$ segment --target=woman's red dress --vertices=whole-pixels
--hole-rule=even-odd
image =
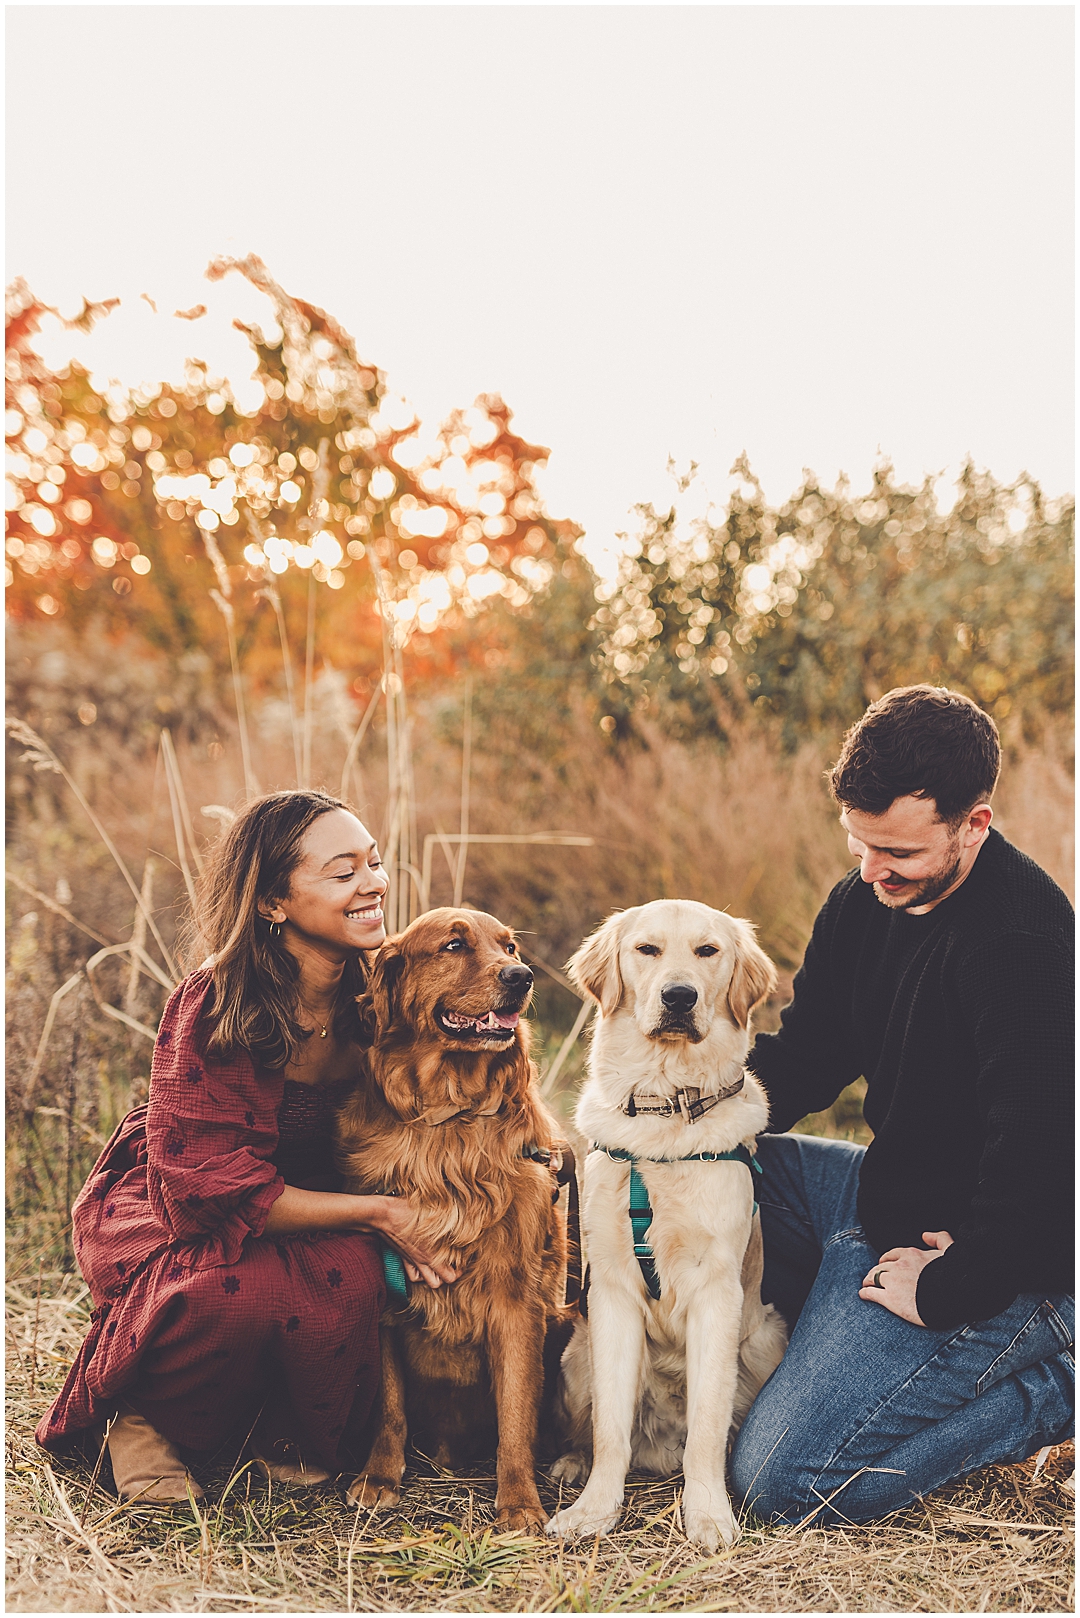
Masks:
[[[37,1428],[38,1443],[61,1450],[83,1431],[103,1424],[123,1398],[170,1441],[195,1451],[215,1451],[237,1428],[250,1428],[268,1402],[307,1458],[334,1470],[353,1461],[347,1440],[360,1432],[379,1384],[378,1323],[384,1292],[379,1244],[367,1234],[331,1232],[281,1237],[261,1235],[270,1209],[294,1168],[307,1154],[328,1170],[332,1096],[256,1069],[247,1057],[221,1063],[206,1059],[200,1019],[212,983],[209,972],[198,972],[180,984],[165,1008],[154,1051],[148,1104],[127,1115],[111,1139],[73,1207],[75,1253],[95,1305],[89,1332],[58,1396]]]

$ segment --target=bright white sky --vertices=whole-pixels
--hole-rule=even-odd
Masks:
[[[771,499],[787,497],[807,465],[830,483],[842,467],[862,487],[880,448],[907,479],[955,468],[966,452],[1006,480],[1025,467],[1054,495],[1073,489],[1072,8],[1065,6],[40,6],[8,8],[9,271],[68,312],[85,296],[125,300],[94,339],[51,342],[50,358],[77,351],[96,371],[132,382],[180,373],[185,354],[239,378],[251,370],[231,317],[258,318],[260,299],[235,277],[214,288],[201,279],[211,256],[258,252],[284,287],[332,312],[427,422],[484,391],[502,392],[523,435],[553,451],[543,486],[551,513],[583,522],[597,561],[638,500],[666,497],[666,459],[697,460],[713,497],[725,499],[732,459],[745,448]],[[202,301],[211,314],[191,325],[170,314]]]

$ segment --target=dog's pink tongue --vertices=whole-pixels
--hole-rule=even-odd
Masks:
[[[511,1029],[517,1026],[519,1019],[519,1013],[500,1014],[492,1010],[483,1018],[475,1019],[473,1025],[477,1031],[490,1030],[497,1028]]]

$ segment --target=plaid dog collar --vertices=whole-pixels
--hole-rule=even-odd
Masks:
[[[627,1117],[634,1117],[640,1114],[670,1117],[681,1114],[688,1123],[696,1122],[716,1105],[741,1091],[745,1083],[745,1073],[740,1073],[736,1082],[716,1093],[702,1096],[699,1087],[688,1087],[677,1091],[674,1096],[664,1097],[649,1095],[636,1096],[633,1091],[619,1110]]]

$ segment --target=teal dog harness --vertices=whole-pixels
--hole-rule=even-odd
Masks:
[[[644,1181],[638,1170],[638,1162],[738,1161],[744,1163],[748,1169],[759,1174],[763,1172],[757,1158],[742,1144],[727,1152],[703,1152],[676,1158],[644,1158],[622,1149],[605,1147],[593,1142],[592,1150],[604,1151],[612,1160],[630,1163],[629,1212],[633,1235],[634,1253],[649,1293],[654,1300],[660,1300],[661,1292],[654,1253],[646,1238],[654,1216]],[[756,1198],[752,1207],[755,1215],[759,1212]]]

